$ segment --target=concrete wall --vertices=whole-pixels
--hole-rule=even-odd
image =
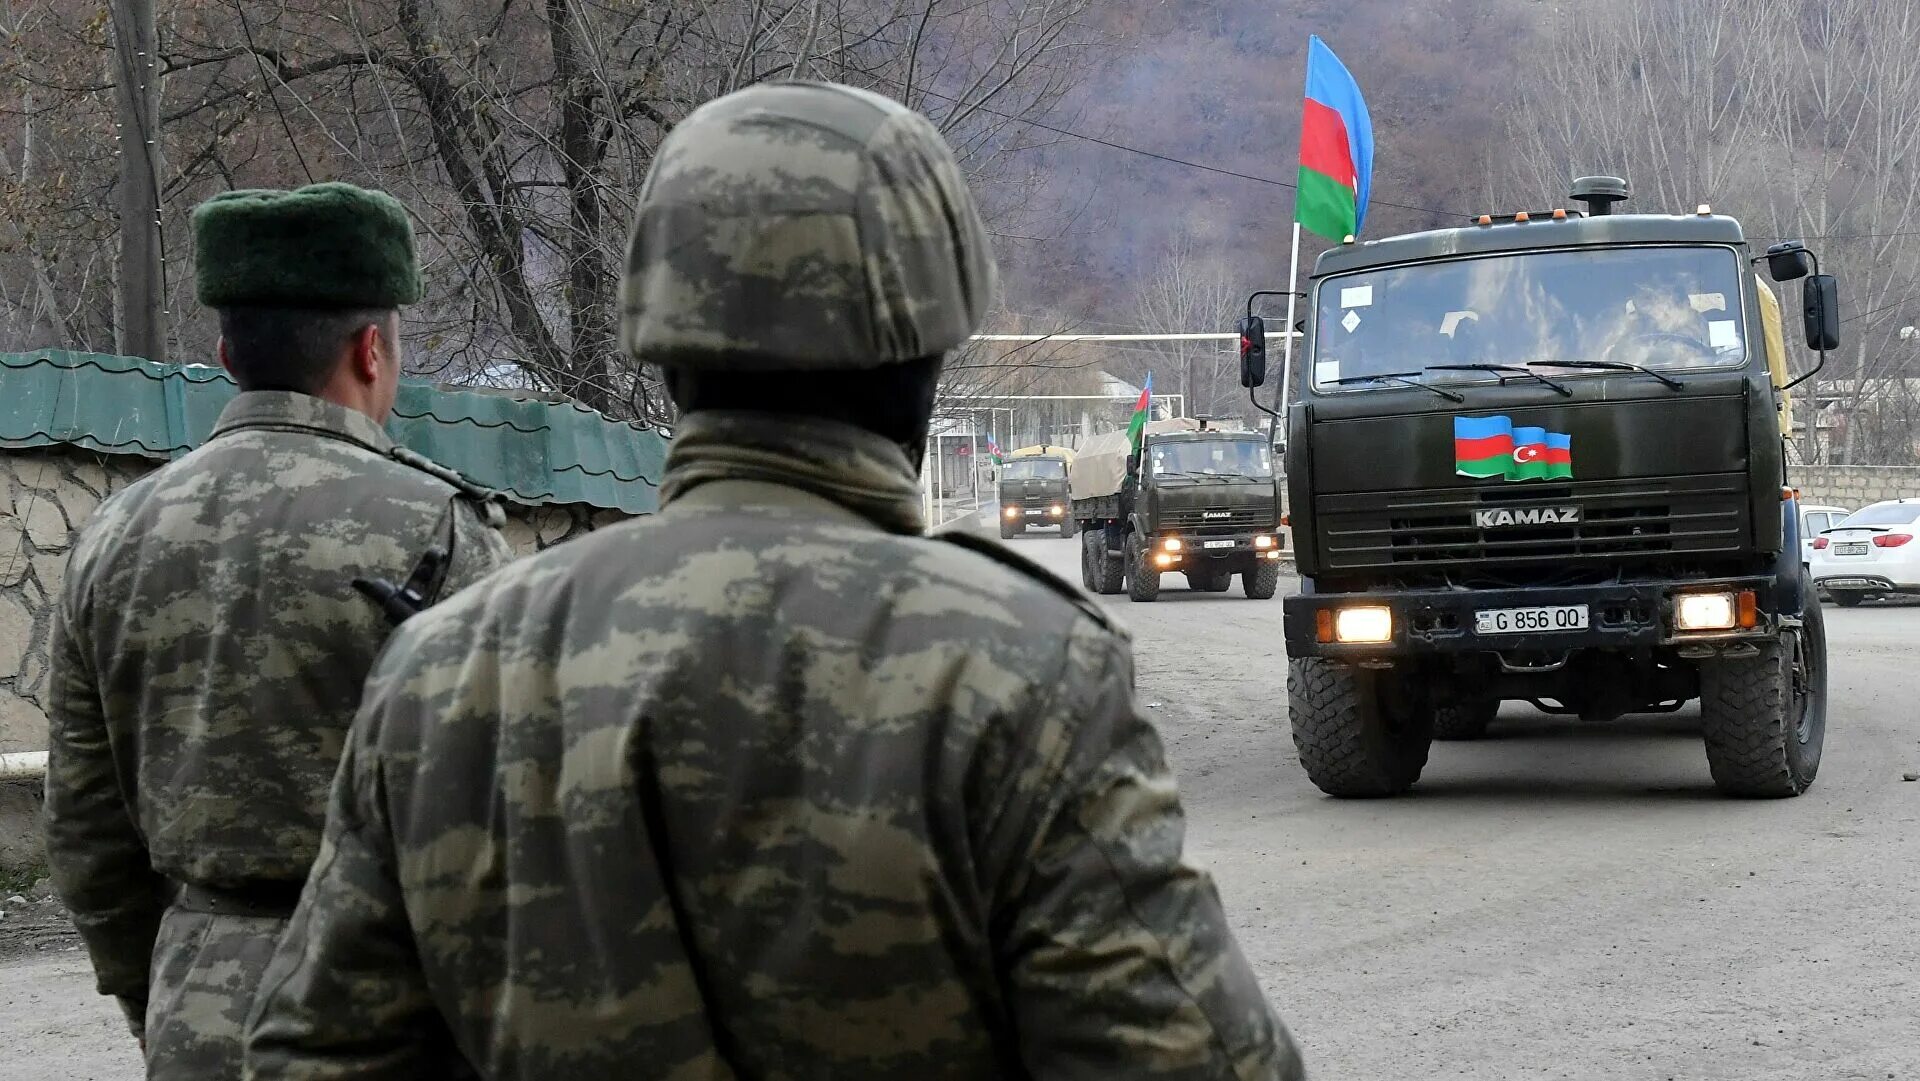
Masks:
[[[1920,467],[1860,466],[1792,466],[1789,471],[1790,480],[1801,492],[1804,503],[1834,505],[1855,509],[1883,500],[1920,497]]]
[[[61,448],[25,451],[0,449],[0,753],[45,750],[48,723],[44,712],[51,603],[59,595],[69,549],[100,501],[162,464],[154,461]],[[519,554],[528,554],[625,519],[624,513],[579,505],[511,506],[504,536]],[[38,863],[41,851],[38,825],[39,783],[0,783],[0,868]]]

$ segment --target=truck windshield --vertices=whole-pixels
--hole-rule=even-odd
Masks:
[[[1234,477],[1269,479],[1273,476],[1270,450],[1263,443],[1250,439],[1231,440],[1156,442],[1149,449],[1154,476],[1217,477]]]
[[[1006,462],[1001,475],[1003,480],[1064,480],[1067,474],[1064,461],[1056,459],[1017,459]]]
[[[1639,365],[1659,372],[1740,366],[1746,359],[1740,261],[1732,249],[1715,247],[1637,247],[1536,252],[1460,259],[1359,272],[1327,279],[1319,287],[1311,374],[1316,389],[1369,390],[1393,384],[1381,382],[1337,385],[1334,381],[1453,364],[1536,365],[1554,378],[1597,373],[1550,367],[1556,361],[1595,361]],[[1430,382],[1484,381],[1500,376],[1488,371],[1431,371],[1423,377]]]

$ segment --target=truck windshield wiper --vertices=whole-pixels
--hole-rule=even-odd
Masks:
[[[1480,363],[1471,364],[1452,364],[1430,365],[1424,370],[1461,371],[1480,371],[1501,374],[1528,376],[1541,382],[1563,396],[1572,396],[1573,391],[1563,384],[1548,378],[1527,368],[1511,365]]]
[[[1564,368],[1594,370],[1636,371],[1650,376],[1669,388],[1676,391],[1684,388],[1683,382],[1641,365],[1627,362],[1588,360],[1571,360],[1567,361],[1540,361],[1528,362],[1529,369],[1536,365]]]
[[[1455,403],[1464,402],[1464,397],[1454,392],[1419,381],[1416,377],[1422,373],[1414,372],[1404,372],[1344,377],[1330,381],[1335,385],[1349,385],[1376,382],[1393,382],[1429,391]]]

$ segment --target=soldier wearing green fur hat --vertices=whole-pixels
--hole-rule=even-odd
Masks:
[[[1100,1077],[1294,1081],[1300,1059],[1235,943],[1211,880],[1183,858],[1181,805],[1156,732],[1135,701],[1128,638],[1089,598],[990,541],[924,533],[917,472],[942,364],[984,318],[995,282],[988,236],[953,153],[929,120],[894,101],[850,87],[783,82],[752,87],[703,106],[672,130],[641,191],[623,292],[623,342],[637,360],[661,364],[683,416],[668,461],[660,512],[522,562],[405,626],[376,670],[333,791],[328,850],[281,945],[249,1031],[248,1068],[261,1078],[620,1078],[833,1078],[850,1081]]]
[[[384,613],[351,586],[355,578],[403,581],[428,548],[451,549],[437,588],[447,594],[505,562],[509,551],[491,523],[499,512],[480,489],[451,483],[390,439],[383,426],[395,400],[402,368],[398,309],[421,298],[421,277],[406,212],[393,198],[342,183],[289,191],[237,191],[211,199],[194,212],[199,297],[220,320],[219,358],[240,387],[203,446],[105,501],[82,534],[56,608],[49,706],[52,736],[46,799],[49,864],[92,957],[100,992],[117,997],[146,1052],[149,1078],[239,1079],[241,1029],[261,974],[319,847],[326,793],[366,675],[390,628]]]

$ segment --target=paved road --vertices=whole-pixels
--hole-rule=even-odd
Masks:
[[[1320,1078],[1627,1079],[1920,1079],[1919,784],[1902,783],[1901,773],[1920,770],[1919,607],[1827,610],[1834,653],[1832,723],[1820,782],[1800,800],[1754,803],[1718,799],[1688,715],[1587,726],[1511,710],[1486,742],[1438,746],[1415,793],[1387,803],[1324,799],[1300,772],[1285,726],[1278,602],[1186,593],[1172,576],[1159,603],[1113,606],[1135,632],[1142,700],[1161,725],[1191,813],[1190,850],[1216,874],[1245,947]],[[0,1053],[12,1052],[7,1077],[132,1079],[137,1073],[73,954],[0,970]],[[1074,544],[1038,535],[1014,543],[1055,570],[1078,575]]]

